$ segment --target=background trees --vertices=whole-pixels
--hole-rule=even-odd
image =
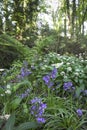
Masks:
[[[25,44],[28,44],[29,46],[29,42],[33,44],[33,43],[36,38],[37,34],[37,26],[36,24],[38,12],[42,11],[40,6],[42,1],[41,2],[38,0],[13,0],[15,1],[11,0],[3,0],[1,1],[0,2],[1,11],[0,16],[0,30],[1,30],[0,32],[7,33],[11,35],[14,35],[14,37],[21,41]]]
[[[87,35],[86,37],[87,33],[87,4],[86,0],[64,0],[58,1],[56,0],[53,9],[51,6],[49,15],[51,16],[50,20],[52,23],[52,27],[50,32],[52,32],[51,35],[55,35],[53,39],[54,39],[53,46],[55,42],[55,44],[56,52],[61,53],[63,54],[68,52],[70,54],[77,54],[81,52],[82,53],[86,52],[87,44],[86,45]],[[49,32],[48,35],[49,37]],[[56,39],[55,37],[56,35]],[[46,35],[47,37],[47,34]],[[49,38],[50,40],[50,37]]]
[[[4,33],[9,35],[21,42],[24,45],[26,45],[31,48],[31,47],[38,48],[35,50],[39,50],[39,52],[44,51],[42,52],[47,53],[50,51],[55,51],[58,53],[64,54],[66,53],[73,54],[77,54],[87,52],[87,42],[86,44],[87,38],[87,31],[85,26],[87,22],[87,4],[86,0],[54,0],[56,1],[50,0],[51,1],[45,0],[1,0],[0,3],[0,34]],[[6,45],[8,44],[6,40],[3,42],[0,38],[0,45],[3,49],[2,45]],[[9,38],[9,42],[10,44],[10,40]]]
[[[52,24],[54,30],[58,30],[57,31],[61,30],[60,32],[64,33],[64,35],[69,35],[72,37],[77,36],[81,34],[83,35],[86,33],[85,30],[85,25],[87,18],[87,4],[86,0],[66,0],[56,1],[56,3],[55,3],[53,8],[52,6],[52,0],[49,1],[45,0],[13,0],[1,0],[0,3],[0,25],[0,33],[5,32],[11,35],[14,35],[17,39],[21,41],[25,44],[28,44],[29,40],[33,45],[33,43],[37,36],[37,30],[38,26],[37,24],[38,18],[38,14],[40,14],[42,10],[43,12],[44,10],[44,14],[48,13],[48,17],[49,16],[52,18],[48,21]],[[42,24],[43,26],[44,21],[43,17],[41,22]],[[41,18],[38,19],[41,20]]]

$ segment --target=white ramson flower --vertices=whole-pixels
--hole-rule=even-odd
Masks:
[[[10,90],[6,90],[5,93],[7,94],[11,94],[11,91]]]
[[[84,62],[83,58],[81,61],[82,62]]]
[[[64,76],[65,74],[65,72],[63,70],[60,74],[60,75]]]
[[[70,65],[69,61],[67,64],[68,65]]]
[[[66,59],[66,57],[64,56],[61,57],[64,59]]]
[[[41,67],[42,69],[43,70],[44,70],[49,66],[45,65]]]
[[[44,65],[45,68],[49,66],[45,65]]]
[[[72,71],[72,69],[73,68],[69,67],[68,66],[67,71]]]
[[[11,87],[8,83],[7,88],[8,89],[12,88]]]
[[[0,69],[1,72],[5,70],[6,69]]]
[[[0,114],[0,119],[7,119],[11,116],[7,114],[8,115],[1,116]]]
[[[53,64],[51,65],[57,68],[60,68],[63,64],[63,62],[59,63]]]
[[[0,94],[2,96],[4,96],[4,94]]]
[[[45,62],[47,62],[46,58],[44,61]]]
[[[85,73],[83,72],[85,71],[81,70],[82,73]]]
[[[75,72],[74,74],[77,76],[79,76],[79,73]]]
[[[64,75],[64,79],[67,79],[69,77],[65,76]]]
[[[78,69],[74,70],[77,72],[80,72],[80,70]]]
[[[60,56],[60,54],[57,54],[57,56]]]

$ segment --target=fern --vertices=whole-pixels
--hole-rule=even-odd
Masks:
[[[23,61],[24,59],[28,61],[29,61],[30,64],[32,60],[33,62],[33,59],[38,59],[38,55],[39,56],[41,51],[43,47],[41,48],[40,46],[36,46],[32,48],[32,49],[27,46],[24,45],[14,38],[8,35],[4,34],[0,35],[0,62],[1,60],[0,65],[0,69],[1,67],[4,68],[9,68],[11,64],[15,61],[19,60],[20,58],[20,61]]]
[[[21,43],[15,39],[10,36],[6,35],[7,34],[4,34],[0,35],[0,60],[1,58],[0,62],[1,60],[0,64],[0,68],[3,67],[5,68],[6,66],[6,68],[10,66],[14,60],[20,59],[20,60],[25,58],[29,56],[30,49],[26,46],[25,46]]]

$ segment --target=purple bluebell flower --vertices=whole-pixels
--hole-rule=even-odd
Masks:
[[[32,106],[31,108],[34,112],[36,110],[36,106]]]
[[[27,60],[23,61],[23,66],[27,67],[28,66],[28,62],[26,61]]]
[[[87,95],[87,90],[84,90],[83,93],[85,95]]]
[[[76,111],[78,116],[80,116],[80,118],[83,114],[83,113],[81,109],[77,109],[77,111]]]
[[[28,69],[23,67],[22,69],[21,67],[21,76],[24,77],[30,75],[32,72],[28,70]]]
[[[72,82],[67,82],[65,83],[64,83],[63,87],[65,91],[70,90],[73,86]]]
[[[45,123],[47,121],[44,119],[45,118],[40,117],[36,118],[37,122],[40,123]]]
[[[17,77],[19,79],[24,79],[22,78],[26,77],[32,73],[28,68],[24,67],[22,67],[20,73]]]
[[[25,67],[21,68],[21,76],[24,77],[25,75],[25,68],[23,68]]]
[[[46,85],[48,85],[48,84],[50,81],[50,77],[51,76],[47,75],[43,77],[43,81],[44,80]]]
[[[75,88],[76,87],[72,86],[72,90],[75,90]]]
[[[31,114],[35,116],[36,117],[37,117],[36,113],[37,115],[38,106],[36,105],[32,105],[31,108]]]
[[[32,72],[28,70],[26,72],[26,76],[30,75],[31,73],[32,75]]]
[[[49,88],[51,88],[54,84],[51,80],[56,78],[57,73],[57,69],[55,67],[49,75],[45,75],[43,78],[43,80],[48,87]]]
[[[57,74],[57,68],[54,68],[51,73],[51,78],[54,79],[56,78]]]
[[[35,97],[35,98],[31,100],[32,105],[34,103],[41,103],[42,100],[39,98]]]
[[[16,76],[18,77],[16,78],[21,79],[21,75],[20,74]]]
[[[51,80],[49,75],[47,75],[43,77],[43,79],[45,82],[45,84],[49,87],[47,88],[51,88],[54,84]]]
[[[41,103],[39,107],[39,110],[43,112],[44,114],[44,110],[48,107],[47,106],[45,103]]]
[[[22,99],[27,97],[31,91],[31,89],[27,89],[25,92],[20,95],[20,96]]]
[[[45,119],[43,117],[44,112],[47,107],[48,106],[44,103],[42,101],[40,98],[35,97],[35,98],[31,100],[31,105],[32,103],[31,110],[31,114],[36,118],[37,122],[42,123],[46,122],[45,121]]]
[[[26,95],[28,94],[24,93],[19,96],[22,98],[22,99],[28,96]]]
[[[49,88],[50,88],[55,84],[53,82],[49,82],[48,87]]]

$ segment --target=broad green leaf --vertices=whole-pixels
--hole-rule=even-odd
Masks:
[[[4,91],[3,88],[0,87],[0,93],[1,95]]]
[[[29,130],[37,128],[39,125],[35,122],[25,122],[27,123],[23,123],[13,130],[28,130],[31,129]]]
[[[28,113],[29,111],[26,103],[23,104],[23,109],[24,113]]]
[[[79,97],[82,90],[83,90],[85,89],[81,86],[82,87],[77,87],[76,90],[76,96]]]
[[[17,84],[18,85],[13,86],[13,91],[15,91],[21,87],[26,86],[24,85],[31,86],[31,83],[28,81],[26,80],[22,82]]]
[[[0,119],[0,129],[3,123],[3,119]]]
[[[5,126],[6,130],[13,130],[14,125],[15,121],[15,114],[13,113],[9,118]]]
[[[19,105],[22,100],[21,98],[18,98],[14,99],[11,103],[11,107],[12,109],[16,109]]]

